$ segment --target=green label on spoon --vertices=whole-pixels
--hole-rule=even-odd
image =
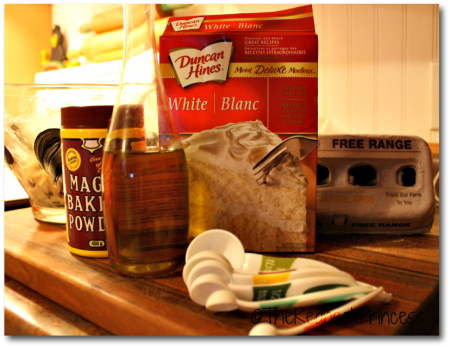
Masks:
[[[286,297],[286,293],[289,288],[291,284],[292,283],[288,283],[286,284],[271,286],[261,286],[253,287],[254,296],[253,297],[253,301],[273,300],[276,299],[284,298]]]
[[[263,259],[262,259],[260,271],[279,271],[291,269],[291,267],[296,258],[283,258],[264,256],[263,254]]]

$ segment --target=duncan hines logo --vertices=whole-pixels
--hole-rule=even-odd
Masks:
[[[193,48],[178,48],[169,50],[169,58],[174,69],[178,84],[185,88],[196,83],[204,83],[209,81],[213,81],[221,83],[226,80],[233,47],[231,40],[225,40],[212,43],[200,50]]]
[[[188,20],[179,20],[173,21],[169,24],[171,24],[174,31],[179,32],[177,31],[194,30],[198,30],[201,26],[204,20],[204,17],[195,17],[197,18],[192,18]]]

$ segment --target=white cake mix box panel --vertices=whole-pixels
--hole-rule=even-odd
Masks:
[[[285,139],[299,135],[317,140],[317,108],[318,42],[311,5],[278,12],[171,18],[160,41],[160,68],[169,103],[179,130],[183,137],[189,170],[190,188],[190,236],[194,237],[209,229],[218,228],[230,231],[238,236],[248,251],[269,252],[314,252],[315,228],[316,174],[317,149],[302,159],[296,152],[288,154],[269,173],[264,183],[256,181],[253,168],[263,157]]]

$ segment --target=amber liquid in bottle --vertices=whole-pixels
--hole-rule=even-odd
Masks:
[[[189,222],[189,204],[187,166],[184,151],[180,150],[155,153],[127,153],[106,151],[104,155],[103,180],[105,225],[108,231],[107,244],[110,260],[113,266],[121,273],[132,276],[148,276],[171,272],[177,268],[183,261],[188,244],[187,233]]]

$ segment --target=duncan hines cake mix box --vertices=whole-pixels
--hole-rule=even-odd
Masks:
[[[230,231],[240,239],[247,251],[270,252],[314,252],[315,224],[318,88],[318,40],[315,30],[312,9],[310,5],[277,12],[171,18],[160,40],[160,68],[169,104],[183,139],[189,172],[190,206],[190,238],[207,230],[216,228]],[[268,153],[284,140],[294,136],[301,137],[289,140],[281,149],[288,148],[268,164],[274,167],[255,176],[254,166]]]

